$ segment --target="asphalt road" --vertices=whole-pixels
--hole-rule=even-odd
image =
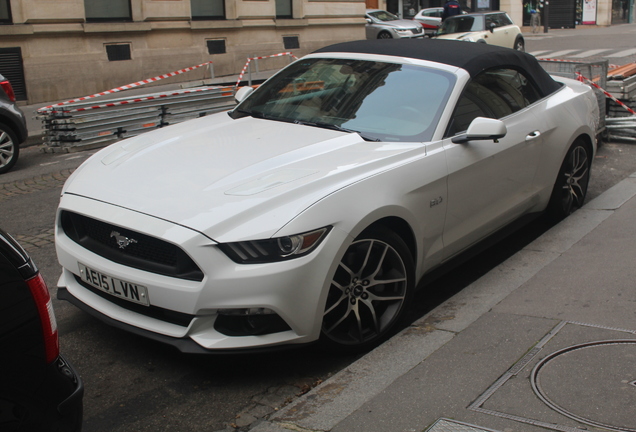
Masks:
[[[86,385],[84,432],[177,431],[223,431],[246,425],[272,411],[355,360],[356,356],[337,356],[311,348],[267,354],[220,356],[185,356],[168,347],[114,329],[90,317],[69,304],[53,299],[60,331],[62,351],[78,369]],[[15,170],[0,177],[0,226],[14,235],[29,251],[40,268],[54,296],[60,271],[55,256],[53,237],[54,214],[63,182],[78,165],[93,152],[45,154],[36,147],[24,148]],[[417,318],[521,248],[550,227],[540,218],[454,271],[430,284],[417,298],[412,318]],[[595,159],[588,195],[591,199],[636,171],[636,146],[624,143],[603,143]],[[527,51],[551,49],[588,49],[593,40],[595,49],[627,43],[618,28],[611,36],[578,34],[575,39],[564,30],[527,39]]]

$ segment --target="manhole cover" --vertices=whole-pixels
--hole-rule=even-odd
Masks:
[[[532,386],[538,397],[555,410],[573,419],[589,425],[603,427],[614,431],[629,432],[636,432],[636,388],[633,384],[636,378],[636,340],[612,340],[594,342],[573,346],[556,352],[545,358],[535,366],[531,376]]]

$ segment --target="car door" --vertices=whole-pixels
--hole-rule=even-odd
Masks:
[[[498,13],[494,14],[487,15],[487,22],[489,18],[495,26],[491,35],[492,41],[489,43],[499,46],[513,48],[514,46],[516,35],[514,23],[510,19],[505,13]]]
[[[514,70],[497,68],[482,72],[468,83],[456,106],[444,143],[449,172],[447,210],[443,236],[445,249],[444,255],[446,259],[460,252],[529,210],[537,199],[537,188],[533,181],[538,167],[542,143],[539,117],[536,112],[540,95],[536,88],[522,73]],[[472,120],[477,117],[501,118],[507,128],[506,136],[496,141],[490,140],[471,141],[457,145],[450,140],[452,136],[467,129]]]

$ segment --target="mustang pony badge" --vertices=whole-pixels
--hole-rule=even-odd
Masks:
[[[124,249],[128,246],[133,243],[137,243],[137,240],[133,239],[130,239],[126,237],[121,235],[120,233],[116,231],[112,231],[110,234],[111,239],[113,237],[115,238],[116,242],[120,249]]]

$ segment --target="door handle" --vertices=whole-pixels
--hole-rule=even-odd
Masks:
[[[541,134],[540,131],[537,130],[530,133],[526,136],[526,142],[529,141],[537,139]]]

